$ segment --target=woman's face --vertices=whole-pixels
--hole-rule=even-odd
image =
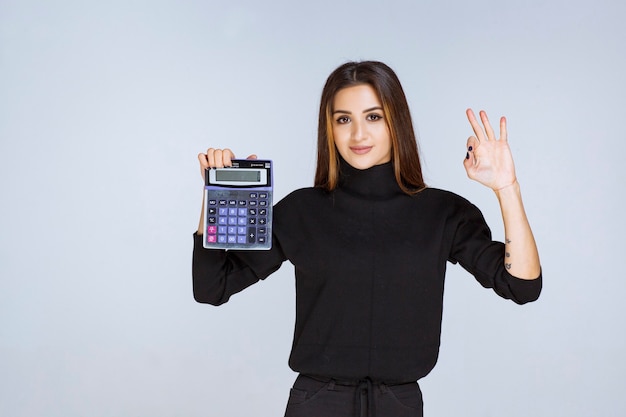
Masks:
[[[359,169],[366,169],[373,166],[389,162],[391,158],[391,142],[390,133],[384,118],[382,105],[373,87],[367,84],[363,84],[342,89],[337,92],[333,100],[332,129],[336,147],[342,158],[353,167]]]

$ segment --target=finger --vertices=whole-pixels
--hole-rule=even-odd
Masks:
[[[225,166],[232,166],[232,161],[235,157],[234,153],[228,148],[222,149],[208,148],[206,155],[209,167],[214,168],[222,168]]]
[[[508,141],[508,136],[506,123],[506,119],[505,117],[501,117],[500,122],[500,140]]]
[[[204,175],[204,171],[209,168],[208,160],[207,159],[207,155],[203,153],[199,153],[201,154],[198,154],[198,158],[200,165],[201,175],[205,176]]]
[[[217,168],[222,168],[224,167],[223,156],[223,150],[221,149],[216,149],[214,152],[214,164],[212,164],[212,167]]]
[[[470,165],[474,165],[476,163],[476,159],[475,152],[478,147],[480,143],[476,137],[472,136],[468,138],[466,145],[466,154],[464,164],[466,163]]]
[[[479,112],[481,120],[484,126],[488,141],[489,140],[496,140],[496,136],[495,135],[492,127],[490,123],[487,115],[485,111],[483,109]]]
[[[469,153],[473,152],[480,146],[480,142],[478,140],[475,136],[470,136],[467,141],[466,144],[466,148]]]
[[[472,178],[476,163],[474,153],[469,151],[466,154],[464,161],[463,159],[463,164],[466,171],[468,178]]]
[[[255,160],[257,159],[257,155],[256,154],[252,154],[248,156],[247,159],[251,160]]]
[[[469,178],[470,177],[471,179],[471,171],[473,168],[474,164],[471,156],[469,155],[467,155],[463,162],[464,167]]]
[[[232,161],[235,157],[234,153],[228,148],[225,148],[222,152],[222,162],[223,166],[228,167],[232,166]]]
[[[476,136],[476,137],[479,141],[484,140],[486,140],[483,130],[475,116],[471,108],[466,109],[466,114],[472,128]]]
[[[208,165],[210,167],[215,167],[215,149],[213,148],[209,148],[206,153]]]

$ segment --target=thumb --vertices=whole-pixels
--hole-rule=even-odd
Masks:
[[[251,160],[255,160],[257,159],[257,155],[256,154],[252,154],[248,156],[247,159]]]

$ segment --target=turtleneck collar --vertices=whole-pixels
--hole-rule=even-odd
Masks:
[[[382,199],[389,198],[395,195],[403,194],[395,179],[392,163],[390,162],[374,166],[370,168],[362,170],[353,167],[340,157],[340,172],[339,189],[350,194],[375,199]]]

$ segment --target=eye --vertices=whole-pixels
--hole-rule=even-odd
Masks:
[[[337,118],[336,121],[339,124],[345,124],[349,122],[350,120],[351,119],[347,116],[341,116]]]
[[[382,115],[380,115],[376,113],[371,113],[373,114],[368,114],[366,118],[369,121],[376,121],[381,120],[383,119]]]

